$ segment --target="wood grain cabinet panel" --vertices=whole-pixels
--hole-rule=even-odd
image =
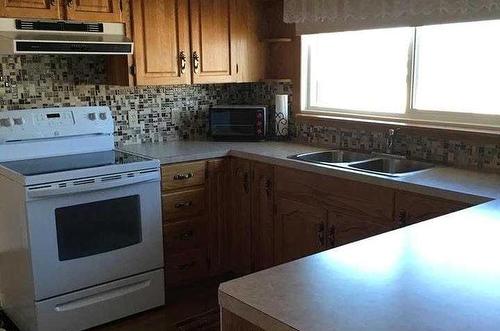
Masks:
[[[206,233],[205,221],[204,217],[198,217],[189,220],[164,224],[164,244],[167,255],[171,255],[174,253],[178,253],[186,250],[200,248],[203,246]]]
[[[201,161],[197,162],[187,163],[182,163],[170,165],[162,167],[162,189],[165,191],[169,190],[173,190],[185,188],[202,185],[205,183],[206,173],[206,161]]]
[[[231,13],[236,8],[234,0],[190,0],[191,38],[192,52],[191,57],[192,61],[193,83],[197,84],[204,83],[219,83],[236,81],[236,42],[232,43],[232,35],[234,32],[234,23],[231,19]]]
[[[329,206],[339,211],[343,211],[363,217],[385,226],[394,226],[393,213],[395,192],[392,189],[375,185],[349,180],[286,168],[278,168],[276,181],[277,185],[277,194],[290,199],[320,206]]]
[[[229,239],[231,255],[231,266],[233,271],[238,274],[246,274],[251,272],[252,266],[251,260],[252,252],[251,238],[252,224],[252,209],[251,174],[251,162],[247,160],[232,158],[230,166],[230,185],[229,189],[231,193],[230,235]]]
[[[358,215],[346,213],[331,213],[330,216],[328,230],[328,244],[329,248],[337,247],[384,233],[392,230],[392,228],[387,226],[383,226],[360,217]]]
[[[164,219],[168,222],[171,222],[180,219],[200,215],[205,211],[205,188],[200,188],[196,189],[193,189],[169,193],[163,195],[162,199]]]
[[[472,205],[461,202],[449,200],[403,191],[398,191],[396,195],[395,216],[397,224],[402,227],[441,216],[457,211],[470,207]]]
[[[327,243],[328,209],[278,197],[277,204],[277,212],[275,220],[275,257],[276,263],[284,263],[323,251],[328,247]]]
[[[229,271],[230,256],[229,254],[230,250],[228,246],[229,228],[228,229],[229,200],[231,192],[229,190],[229,161],[224,159],[207,160],[207,184],[206,184],[208,195],[207,199],[208,203],[208,230],[206,234],[208,240],[209,273],[213,276]]]
[[[183,251],[182,253],[171,255],[166,255],[165,264],[165,280],[168,287],[176,286],[190,283],[203,278],[207,276],[206,250],[202,249]]]
[[[191,83],[189,28],[188,0],[134,0],[133,5],[133,24],[135,48],[136,80],[137,85],[156,85],[187,84]]]
[[[122,22],[122,14],[120,0],[66,0],[66,5],[67,19],[72,20],[90,21],[109,22]]]
[[[251,190],[252,212],[252,271],[257,271],[272,267],[274,264],[274,166],[262,163],[252,163],[252,186]]]
[[[61,18],[60,5],[60,0],[0,0],[0,16],[4,17],[25,18],[34,18],[57,19]]]

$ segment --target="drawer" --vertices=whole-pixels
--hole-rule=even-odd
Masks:
[[[165,194],[162,196],[163,216],[166,222],[199,215],[203,213],[205,204],[205,188],[193,189],[180,192],[170,193]]]
[[[198,162],[188,163],[183,163],[179,164],[169,165],[162,167],[162,183],[164,191],[202,185],[205,183],[206,169],[206,161],[202,161]]]
[[[200,249],[196,249],[181,253],[167,256],[165,263],[165,274],[167,286],[173,286],[185,284],[204,278],[207,274],[207,263],[206,250]]]
[[[168,224],[164,224],[164,238],[165,256],[192,249],[196,249],[202,247],[206,233],[206,225],[203,217],[199,217],[192,220]]]

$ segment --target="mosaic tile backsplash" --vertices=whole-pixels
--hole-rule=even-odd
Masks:
[[[470,141],[459,141],[446,138],[434,138],[417,135],[409,135],[402,132],[396,136],[393,152],[400,155],[405,155],[409,159],[426,161],[458,167],[490,171],[500,173],[500,138],[498,143],[481,144]],[[336,127],[312,125],[298,122],[297,127],[298,131],[296,141],[331,148],[341,148],[362,151],[386,152],[387,130],[369,131]]]
[[[115,141],[120,144],[130,144],[148,142],[172,141],[186,139],[207,139],[207,118],[209,105],[217,104],[264,104],[273,107],[275,94],[290,94],[290,104],[293,100],[291,84],[280,83],[224,84],[181,86],[141,87],[132,88],[105,85],[105,58],[100,56],[0,56],[0,111],[47,107],[108,105],[112,110],[116,125]],[[500,143],[481,144],[472,142],[433,138],[422,136],[399,134],[393,151],[413,159],[431,161],[455,166],[500,172]],[[386,130],[369,131],[313,125],[301,123],[295,125],[291,124],[290,132],[298,142],[334,148],[345,148],[363,151],[384,151],[386,143]],[[133,115],[138,118],[138,122],[134,123],[128,120]]]
[[[131,144],[145,142],[173,141],[183,139],[207,139],[207,129],[208,109],[210,105],[221,104],[255,104],[273,106],[275,94],[291,94],[291,84],[277,83],[225,84],[148,87],[125,87],[105,85],[105,62],[103,56],[55,56],[38,55],[34,56],[0,56],[0,111],[35,108],[71,106],[110,106],[115,120],[115,139],[118,144]],[[132,117],[138,118],[137,123],[128,119]]]

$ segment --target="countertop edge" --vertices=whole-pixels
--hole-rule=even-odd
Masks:
[[[222,284],[218,291],[219,304],[221,308],[226,310],[265,330],[282,331],[300,331],[294,328],[251,306],[225,293],[222,288],[224,284]]]

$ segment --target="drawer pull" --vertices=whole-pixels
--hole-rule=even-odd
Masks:
[[[175,204],[175,208],[178,209],[189,207],[191,207],[193,205],[192,201],[186,201],[188,202],[183,202],[177,203]]]
[[[189,269],[195,266],[196,264],[196,262],[191,262],[191,263],[179,265],[177,265],[177,268],[182,271]]]
[[[192,173],[188,173],[184,174],[177,174],[173,177],[175,181],[176,180],[186,180],[190,179],[194,177],[194,174]]]
[[[178,240],[185,241],[190,240],[192,239],[194,235],[194,231],[191,230],[184,233],[180,234],[176,237]]]

